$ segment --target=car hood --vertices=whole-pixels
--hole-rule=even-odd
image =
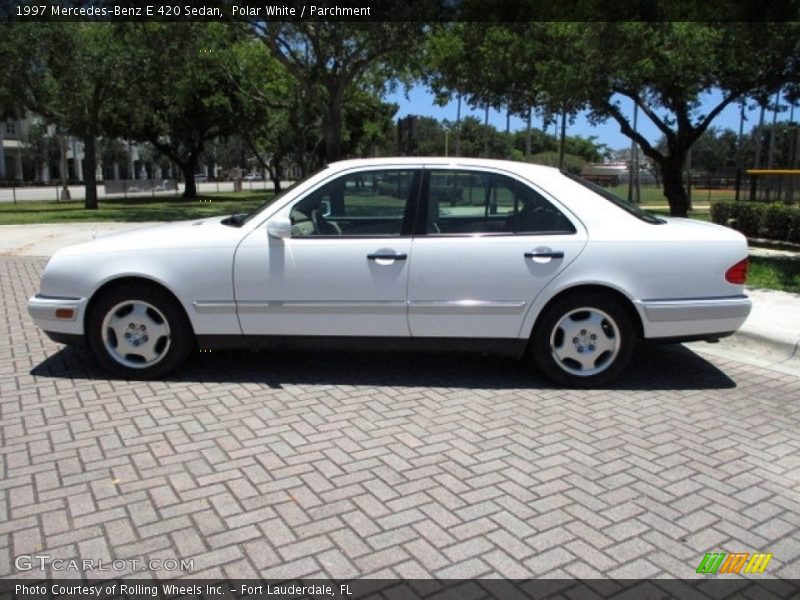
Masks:
[[[222,225],[223,216],[208,218],[168,223],[104,235],[90,241],[64,248],[57,253],[65,255],[158,250],[169,250],[216,247],[235,245],[242,238],[244,233],[240,228]]]

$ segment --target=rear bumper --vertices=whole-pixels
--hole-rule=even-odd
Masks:
[[[637,303],[643,321],[645,338],[692,337],[721,337],[739,329],[748,317],[752,304],[746,295],[725,297],[692,299],[666,299],[644,300]]]

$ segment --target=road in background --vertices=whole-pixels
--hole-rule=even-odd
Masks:
[[[0,203],[6,203],[26,201],[45,201],[49,202],[60,201],[62,186],[58,185],[48,186],[29,186],[13,188],[7,187],[0,188]],[[196,184],[198,193],[202,194],[221,193],[234,193],[233,181],[220,181],[218,182],[205,182]],[[243,191],[270,191],[274,189],[272,181],[243,181]],[[129,197],[164,197],[177,196],[183,193],[184,185],[180,183],[177,191],[155,192],[147,194],[130,194]],[[85,196],[85,187],[81,185],[69,185],[68,189],[72,200],[83,200]],[[110,198],[124,198],[124,194],[105,194],[105,185],[99,184],[97,188],[99,199]]]

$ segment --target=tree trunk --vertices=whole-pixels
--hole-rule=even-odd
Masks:
[[[96,137],[91,133],[83,139],[84,145],[84,156],[85,160],[84,171],[85,193],[85,209],[98,210],[97,184],[96,177]]]
[[[670,216],[688,218],[688,210],[689,206],[687,193],[682,180],[684,157],[672,155],[667,157],[660,164],[663,180],[663,184],[664,194],[669,204],[670,212]]]
[[[266,170],[273,185],[274,193],[277,194],[281,191],[281,171],[280,164],[273,160],[271,160],[270,163],[265,165],[265,170]]]
[[[179,164],[184,177],[185,188],[182,197],[185,199],[197,199],[197,189],[194,175],[196,167],[196,158],[188,160],[190,162]]]
[[[341,93],[332,93],[328,107],[328,111],[326,127],[326,162],[329,163],[337,161],[341,159],[341,138],[342,132]]]
[[[559,169],[564,170],[565,147],[566,127],[566,108],[562,109],[561,122],[560,136],[559,151]]]

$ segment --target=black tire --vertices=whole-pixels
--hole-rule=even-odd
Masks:
[[[104,368],[116,375],[129,379],[145,380],[159,378],[176,369],[187,359],[195,345],[193,330],[180,304],[166,291],[156,286],[144,283],[124,283],[107,291],[94,303],[87,321],[87,337],[90,349]]]
[[[609,383],[619,376],[629,363],[637,341],[634,326],[628,313],[613,297],[600,293],[567,295],[547,306],[537,321],[532,336],[530,350],[536,365],[548,379],[562,385],[579,388],[598,387]]]

